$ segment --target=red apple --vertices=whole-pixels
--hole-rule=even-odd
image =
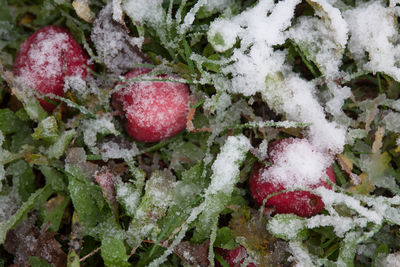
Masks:
[[[13,69],[14,73],[22,82],[26,87],[31,88],[42,94],[46,94],[51,93],[59,96],[63,96],[64,80],[66,76],[78,76],[84,79],[89,75],[86,69],[89,65],[89,58],[85,52],[66,29],[56,26],[46,26],[36,32],[23,42],[17,54]],[[56,106],[42,99],[39,99],[41,105],[46,111],[51,112]]]
[[[242,246],[240,246],[232,250],[229,250],[220,248],[216,248],[216,250],[224,259],[231,267],[238,266],[242,266],[242,264],[247,257],[248,257],[246,249]],[[257,267],[254,263],[250,263],[245,266],[247,267]],[[222,265],[217,261],[215,266],[219,267]]]
[[[113,106],[123,112],[125,119],[125,127],[129,135],[136,140],[143,142],[156,142],[173,136],[185,129],[189,107],[189,90],[187,85],[179,82],[157,81],[140,81],[132,83],[113,94],[112,100]],[[150,72],[150,69],[144,68],[137,68],[125,75],[126,80]],[[166,79],[171,76],[157,76]]]
[[[295,191],[293,192],[280,193],[269,198],[264,206],[274,208],[274,213],[283,213],[285,214],[292,213],[302,217],[308,217],[317,214],[325,207],[320,197],[307,191]],[[276,179],[272,178],[270,172],[266,172],[270,166],[263,166],[260,164],[256,164],[253,169],[249,182],[251,192],[253,197],[257,204],[262,205],[265,198],[274,193],[287,189],[282,184],[272,182]],[[297,139],[291,138],[280,140],[271,144],[269,148],[269,154],[270,160],[273,164],[285,148],[284,147],[292,143]],[[313,189],[322,186],[331,189],[331,187],[324,181],[322,176],[321,179],[318,183],[312,184],[308,188]],[[335,176],[332,167],[326,169],[326,173],[331,181],[335,184]]]

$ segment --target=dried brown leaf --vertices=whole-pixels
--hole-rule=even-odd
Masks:
[[[66,265],[67,255],[61,250],[60,245],[54,237],[56,233],[51,231],[47,231],[46,227],[41,230],[35,225],[36,216],[32,215],[22,222],[14,229],[9,231],[7,234],[6,240],[3,247],[11,254],[15,256],[14,260],[14,264],[22,267],[29,266],[29,258],[32,256],[36,256],[46,260],[48,262],[54,266],[59,267],[65,267]]]
[[[178,255],[186,261],[193,265],[194,266],[205,267],[209,266],[208,254],[209,246],[209,242],[208,242],[201,244],[193,244],[187,241],[184,241],[180,243],[174,248],[174,253]]]
[[[237,207],[232,214],[232,218],[229,225],[236,240],[238,242],[249,252],[254,256],[255,255],[259,266],[282,266],[281,262],[283,262],[284,255],[286,251],[286,243],[279,241],[270,234],[266,229],[266,217],[260,217],[259,211],[242,207]]]

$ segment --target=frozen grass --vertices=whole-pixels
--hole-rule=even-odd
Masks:
[[[400,188],[400,113],[400,63],[397,1],[384,2],[271,0],[166,1],[156,0],[112,0],[107,6],[101,1],[33,1],[0,0],[0,242],[0,265],[14,264],[37,266],[57,265],[68,258],[71,267],[79,265],[79,261],[87,266],[172,266],[228,264],[229,260],[213,248],[233,250],[241,245],[247,253],[245,264],[252,262],[259,266],[274,266],[293,263],[297,266],[399,266]],[[185,83],[191,88],[186,130],[170,138],[154,143],[141,143],[130,138],[125,130],[124,110],[111,99],[127,83],[141,91],[141,85],[151,86],[154,82]],[[37,86],[28,78],[43,72],[50,78],[66,67],[48,50],[49,41],[38,42],[31,51],[33,60],[49,68],[31,73],[28,68],[16,78],[12,72],[13,59],[20,45],[33,31],[47,25],[59,25],[68,29],[91,57],[94,67],[87,80],[71,75],[64,80],[64,97],[34,92],[30,87]],[[248,189],[248,179],[255,164],[267,164],[263,176],[271,183],[284,185],[285,193],[298,190],[309,191],[319,196],[326,205],[322,212],[309,218],[301,218],[291,214],[273,214],[273,207],[257,207]],[[333,166],[337,183],[330,189],[309,187],[320,180],[328,166]],[[267,148],[271,142],[288,137],[298,137],[294,143],[270,156]],[[42,109],[36,97],[59,100],[61,104],[50,114]],[[128,80],[122,76],[132,68],[152,68],[151,72]],[[153,106],[151,101],[144,106],[138,101],[127,118]],[[159,127],[169,124],[169,119],[140,117],[142,122],[159,120]],[[66,37],[61,34],[54,37],[50,44]]]

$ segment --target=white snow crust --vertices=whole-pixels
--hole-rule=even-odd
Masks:
[[[310,185],[317,184],[324,178],[326,170],[329,167],[331,159],[324,154],[318,151],[305,139],[295,139],[294,143],[289,144],[283,148],[283,151],[274,151],[270,157],[274,157],[274,164],[269,168],[265,170],[262,174],[263,179],[268,182],[281,184],[288,189],[292,189],[310,186]]]

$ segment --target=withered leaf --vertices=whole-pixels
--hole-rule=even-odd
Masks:
[[[29,257],[34,256],[39,257],[45,260],[54,266],[59,267],[65,267],[66,265],[67,255],[61,250],[60,245],[54,237],[56,232],[47,231],[47,227],[41,230],[35,225],[36,217],[35,215],[31,215],[14,229],[9,231],[7,235],[4,245],[5,250],[16,257],[14,259],[14,264],[22,267],[29,266]]]

